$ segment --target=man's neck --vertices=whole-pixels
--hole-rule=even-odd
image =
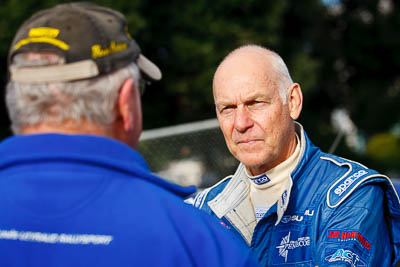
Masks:
[[[110,130],[105,127],[94,124],[86,121],[82,121],[78,122],[71,120],[67,120],[60,123],[41,123],[34,125],[30,125],[22,128],[21,134],[25,135],[28,134],[37,134],[52,133],[75,134],[82,134],[104,136],[113,137]]]

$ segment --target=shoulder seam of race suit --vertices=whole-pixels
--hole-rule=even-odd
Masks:
[[[205,200],[208,194],[212,189],[216,187],[222,183],[226,180],[232,177],[234,175],[230,175],[222,179],[217,183],[214,185],[210,187],[205,189],[196,195],[193,201],[193,203],[192,205],[197,208],[200,209],[203,207]]]
[[[377,177],[383,178],[387,180],[394,189],[394,187],[390,179],[386,176],[382,174],[377,173],[365,176],[354,184],[354,182],[367,173],[368,168],[363,165],[356,162],[344,159],[344,160],[349,161],[347,162],[340,163],[333,158],[327,157],[322,156],[321,159],[330,161],[335,164],[339,166],[348,166],[349,170],[341,177],[332,184],[327,193],[327,203],[328,207],[332,208],[336,208],[348,198],[351,194],[353,192],[357,189],[359,185],[370,179]],[[337,193],[340,197],[336,202],[332,203],[331,202],[330,196],[332,193],[333,188],[337,186],[337,185],[346,178],[347,178],[344,182],[345,189],[341,191],[337,188],[333,191],[336,195]],[[349,163],[349,162],[353,163],[357,164],[363,168],[357,172],[356,172],[349,176],[353,171],[353,166]],[[396,195],[398,201],[400,201],[399,197],[396,191],[394,191]],[[348,183],[345,182],[350,179]],[[350,190],[346,190],[350,187]],[[350,178],[355,177],[352,179]]]
[[[339,158],[345,161],[347,161],[351,162],[355,164],[357,164],[361,166],[366,169],[367,169],[369,168],[364,165],[360,163],[346,158],[340,157]]]

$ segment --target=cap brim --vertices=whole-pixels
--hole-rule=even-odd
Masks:
[[[141,54],[140,53],[136,61],[136,62],[142,72],[143,72],[152,79],[155,80],[159,80],[162,78],[162,74],[160,70],[156,65],[143,55]]]

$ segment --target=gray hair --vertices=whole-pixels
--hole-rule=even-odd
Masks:
[[[70,119],[79,123],[82,119],[96,124],[102,126],[108,126],[116,119],[116,103],[120,87],[125,80],[133,77],[136,88],[139,85],[140,75],[139,69],[135,63],[132,63],[127,66],[109,74],[104,75],[90,79],[68,82],[43,83],[33,84],[13,82],[8,83],[6,89],[6,102],[11,122],[11,127],[14,134],[19,134],[24,127],[41,123],[47,123],[59,125],[66,120]],[[37,54],[38,59],[33,61],[25,58],[23,54],[19,54],[14,57],[12,66],[33,66],[55,64],[63,64],[65,60],[62,57]]]
[[[276,73],[275,82],[279,89],[279,93],[282,100],[283,104],[287,104],[287,98],[288,88],[294,83],[291,77],[287,67],[280,55],[273,51],[267,48],[257,45],[251,44],[249,45],[245,45],[238,48],[232,51],[226,58],[230,57],[230,56],[245,50],[249,50],[257,52],[262,55],[266,56],[270,59],[269,63],[271,64],[273,68]]]

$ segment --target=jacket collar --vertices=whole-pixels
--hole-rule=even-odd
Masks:
[[[243,163],[240,163],[235,173],[221,193],[207,203],[211,210],[221,219],[224,215],[237,229],[245,229],[240,231],[248,243],[250,243],[252,234],[257,223],[252,205],[248,208],[251,203],[249,195],[250,187],[248,179],[245,173],[245,167]],[[295,169],[292,173],[290,181],[286,189],[280,198],[277,203],[277,218],[276,225],[279,223],[289,203],[291,190],[293,183],[293,175],[299,171],[305,164],[308,157],[304,155],[309,149],[310,142],[301,124],[295,121],[295,129],[301,141],[300,154],[300,159]]]
[[[6,170],[10,168],[17,168],[31,162],[55,162],[72,163],[76,165],[90,165],[130,174],[136,178],[140,178],[156,184],[181,196],[187,196],[195,191],[195,187],[182,187],[168,182],[152,174],[149,169],[145,161],[140,154],[126,145],[113,139],[109,138],[91,135],[40,134],[26,135],[14,136],[6,139],[0,143],[0,170]]]

